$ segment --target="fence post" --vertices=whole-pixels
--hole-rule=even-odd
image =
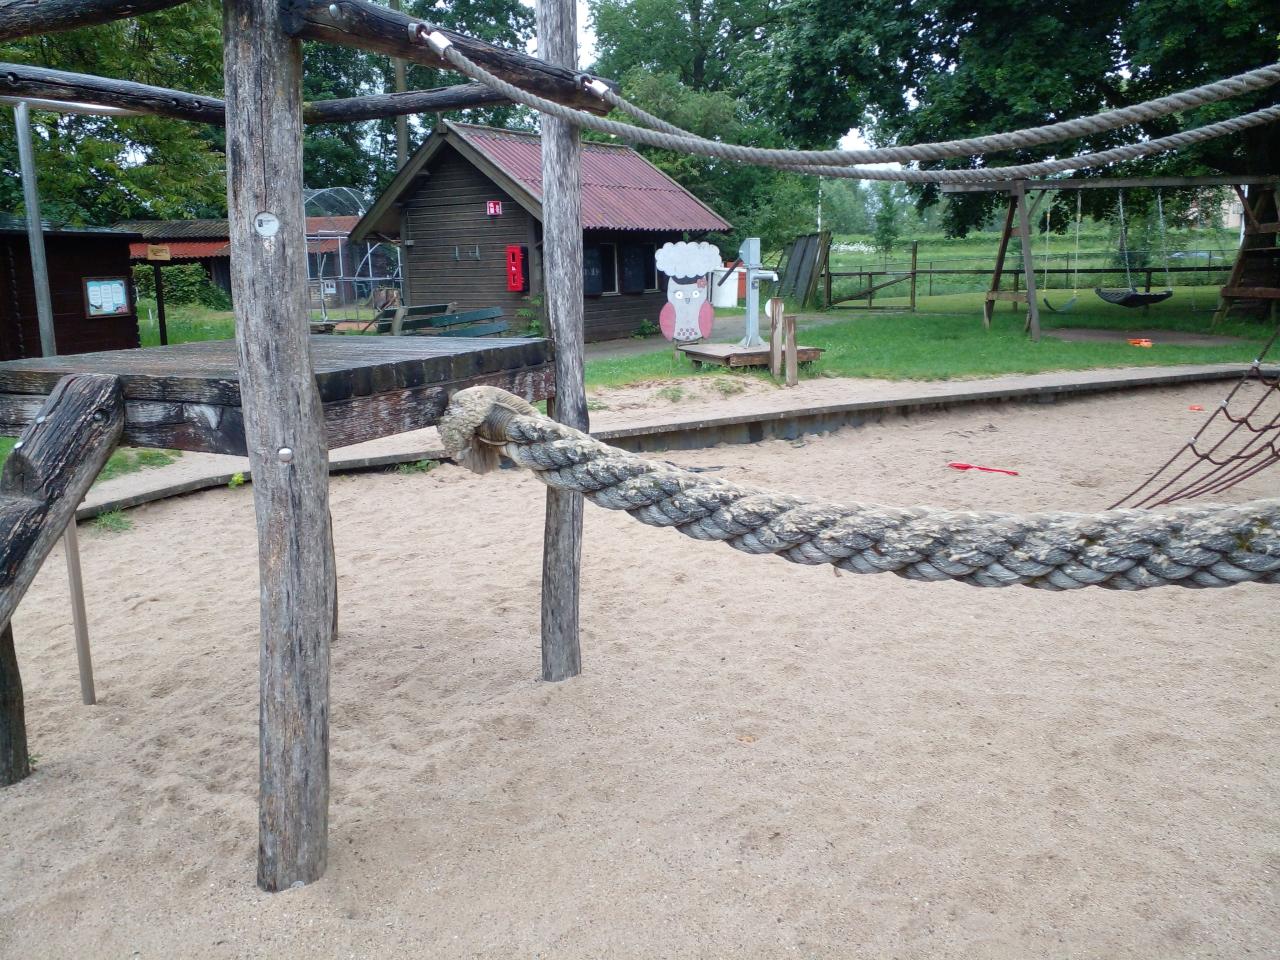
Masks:
[[[913,240],[911,254],[910,306],[910,311],[914,313],[916,309],[916,291],[917,277],[916,273],[918,265],[918,240]]]

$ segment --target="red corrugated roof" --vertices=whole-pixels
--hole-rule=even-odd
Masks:
[[[584,142],[582,146],[582,227],[627,230],[730,230],[732,226],[697,198],[629,147]],[[464,124],[448,123],[449,128],[542,202],[541,141],[537,135]]]
[[[213,240],[211,241],[168,241],[156,244],[168,247],[171,260],[188,260],[230,256],[229,242],[225,240]],[[130,243],[130,258],[136,260],[146,260],[149,243]]]
[[[225,243],[229,238],[229,228],[227,219],[217,220],[172,220],[126,221],[116,225],[140,234],[154,242],[177,246],[173,241],[185,241],[201,239],[210,241],[220,239]],[[306,218],[306,231],[309,236],[347,236],[360,220],[358,216],[315,216]],[[198,254],[205,257],[210,254]]]

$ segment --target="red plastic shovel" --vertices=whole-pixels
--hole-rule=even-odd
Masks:
[[[976,470],[1013,476],[1019,476],[1017,471],[1003,469],[958,462],[949,462],[946,466],[959,470]]]

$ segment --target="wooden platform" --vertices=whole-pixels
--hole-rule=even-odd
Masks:
[[[429,426],[437,421],[453,392],[479,383],[499,386],[533,402],[554,395],[553,346],[547,339],[311,336],[312,361],[323,406],[330,449]],[[158,347],[0,362],[0,434],[17,434],[34,417],[44,399],[63,376],[72,373],[106,373],[121,376],[126,404],[126,420],[122,444],[238,455],[246,454],[235,341],[226,339]]]
[[[699,367],[705,364],[714,364],[732,368],[762,366],[767,368],[770,364],[770,346],[766,344],[760,347],[744,348],[734,344],[690,344],[677,347]],[[797,358],[799,363],[809,363],[820,359],[824,349],[800,345],[797,349]]]

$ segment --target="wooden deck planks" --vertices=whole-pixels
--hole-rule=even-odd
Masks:
[[[533,402],[555,394],[551,342],[529,338],[449,339],[316,336],[309,338],[330,448],[433,425],[453,392],[478,383],[498,385]],[[209,341],[162,347],[0,362],[0,433],[18,433],[33,417],[60,378],[70,373],[105,373],[120,376],[127,405],[123,444],[239,455],[246,453],[235,341]]]

